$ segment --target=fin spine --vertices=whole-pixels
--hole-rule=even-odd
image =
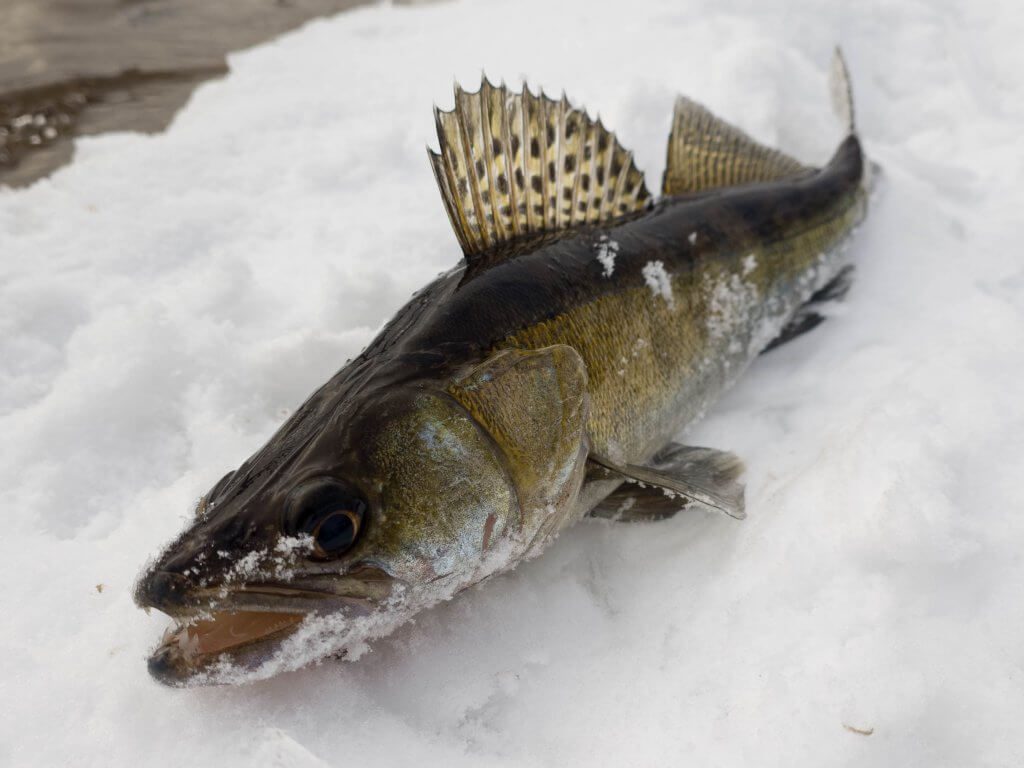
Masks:
[[[489,96],[482,83],[480,105],[481,114],[482,146],[485,158],[484,165],[488,183],[488,200],[484,201],[488,209],[492,212],[495,234],[498,239],[505,239],[505,231],[501,217],[497,213],[498,206],[495,199],[496,179],[497,174],[493,166],[494,161],[492,135],[491,137],[490,104],[489,99],[484,96]],[[486,85],[491,85],[485,81]]]
[[[466,163],[467,175],[472,193],[472,200],[478,220],[482,220],[484,216],[484,207],[480,189],[479,180],[474,161],[472,149],[474,145],[471,141],[467,124],[471,120],[457,120],[463,153]],[[468,95],[460,87],[455,88],[455,100],[461,110],[466,110],[472,119],[472,103]],[[479,228],[482,246],[486,248],[489,244],[488,232],[487,228]],[[479,101],[476,106],[479,110]]]
[[[512,166],[514,159],[507,155],[505,155],[505,165],[510,201],[510,221],[512,229],[512,236],[516,237],[523,233],[518,218],[515,214],[519,206],[519,195],[512,170]],[[503,97],[505,86],[502,82],[499,95],[501,106],[501,128],[502,134],[501,141],[506,148],[512,146],[507,100]]]

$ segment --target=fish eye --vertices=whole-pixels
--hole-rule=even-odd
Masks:
[[[312,537],[315,556],[322,559],[333,559],[341,556],[351,549],[359,535],[367,508],[365,500],[356,492],[333,480],[323,480],[305,484],[293,494],[293,501],[290,505],[291,530],[292,534],[304,534]]]
[[[351,510],[341,510],[328,513],[318,522],[310,533],[313,537],[314,541],[315,552],[322,557],[327,556],[336,556],[348,550],[353,544],[358,533],[361,517]]]

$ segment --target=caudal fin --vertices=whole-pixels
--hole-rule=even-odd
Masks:
[[[833,110],[848,134],[856,134],[854,109],[851,83],[848,69],[840,47],[836,46],[833,57],[830,75],[830,92]]]
[[[832,62],[829,85],[833,110],[846,132],[847,136],[857,136],[851,81],[845,59],[840,48],[836,45]],[[870,195],[877,191],[877,184],[882,175],[882,167],[876,162],[864,157],[863,185]]]

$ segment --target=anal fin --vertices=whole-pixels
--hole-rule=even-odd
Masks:
[[[625,483],[608,496],[589,512],[589,516],[621,522],[647,522],[668,519],[688,506],[690,502],[674,494],[668,495],[660,488],[651,486],[641,487],[634,483]]]
[[[667,517],[692,502],[711,507],[737,519],[745,518],[744,485],[737,480],[744,470],[743,462],[734,454],[709,448],[686,446],[670,443],[646,465],[619,464],[602,457],[591,454],[588,460],[610,476],[618,475],[627,480],[626,484],[608,497],[617,507],[631,497],[633,507],[647,503],[650,512],[646,516],[641,508],[624,519],[659,519]],[[673,504],[664,503],[653,493],[630,493],[630,484],[639,484],[639,491],[657,490],[661,497],[669,499]],[[594,512],[597,516],[607,516],[608,507],[597,506]]]
[[[792,318],[783,328],[779,335],[763,349],[761,355],[797,337],[814,329],[826,319],[825,313],[828,304],[839,301],[844,298],[852,285],[853,265],[847,265],[828,283],[811,296],[809,300],[799,308]]]

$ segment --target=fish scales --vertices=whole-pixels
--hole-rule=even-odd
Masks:
[[[860,146],[851,138],[823,170],[800,179],[725,190],[711,197],[668,199],[648,213],[612,227],[587,228],[499,264],[461,287],[432,287],[428,292],[442,294],[437,311],[420,318],[421,327],[409,329],[403,348],[449,348],[455,350],[538,349],[557,343],[577,348],[586,363],[591,407],[588,431],[594,447],[621,460],[642,462],[699,415],[770,341],[796,309],[837,274],[843,263],[839,250],[845,236],[865,212]],[[749,299],[720,319],[729,325],[716,334],[709,328],[727,308],[715,307],[716,297],[736,279]],[[671,280],[671,303],[645,283],[643,267],[660,260]],[[609,242],[617,245],[613,273],[606,276],[596,253]],[[457,285],[461,271],[439,281]]]

